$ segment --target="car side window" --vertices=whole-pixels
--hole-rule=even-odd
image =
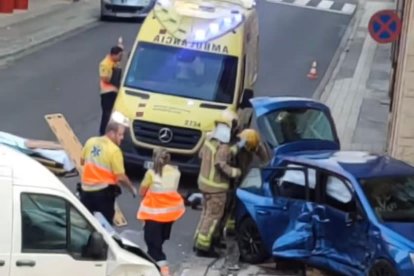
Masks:
[[[22,252],[53,253],[68,253],[76,259],[87,259],[84,253],[89,241],[91,235],[94,231],[93,227],[80,213],[76,208],[66,200],[60,197],[41,194],[35,194],[23,193],[21,196],[22,234]]]
[[[281,172],[276,179],[276,190],[275,194],[277,194],[280,196],[294,199],[307,200],[314,201],[315,197],[316,177],[316,169],[306,168],[306,171],[294,169],[297,168],[305,168],[301,166],[289,164],[286,169]],[[308,187],[306,187],[305,176],[305,172],[307,172],[308,183]],[[306,198],[306,193],[308,189],[309,194],[309,198]]]
[[[240,187],[241,188],[245,190],[248,190],[252,192],[258,193],[262,191],[261,189],[262,185],[262,178],[260,169],[256,168],[252,168],[247,174],[242,181]]]
[[[355,211],[355,206],[351,190],[352,188],[351,184],[347,181],[341,179],[336,176],[331,175],[327,175],[326,180],[325,190],[324,197],[325,198],[324,202],[328,205],[341,211],[346,212],[350,212]]]

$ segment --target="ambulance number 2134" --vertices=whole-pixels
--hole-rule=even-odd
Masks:
[[[197,128],[201,127],[201,123],[196,121],[189,120],[185,120],[185,126],[193,127],[197,127]]]

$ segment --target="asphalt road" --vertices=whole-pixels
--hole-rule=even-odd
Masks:
[[[111,22],[101,24],[94,28],[55,44],[23,58],[6,68],[0,70],[1,91],[0,96],[0,120],[1,130],[25,137],[40,139],[55,139],[44,119],[45,114],[58,112],[63,113],[82,142],[92,135],[97,135],[100,115],[98,87],[98,74],[97,65],[119,36],[123,36],[126,49],[130,47],[139,27],[137,23]],[[285,95],[311,97],[332,58],[351,17],[333,13],[270,3],[260,0],[258,4],[260,23],[261,54],[260,69],[256,95],[280,96]],[[191,253],[193,232],[198,220],[199,211],[188,210],[186,216],[173,227],[172,240],[166,243],[166,252],[171,263],[178,264],[184,259],[187,253]],[[141,232],[141,224],[135,219],[138,203],[125,191],[120,200],[120,204],[129,222],[127,229]],[[313,60],[319,61],[319,79],[315,81],[307,80],[306,75]],[[195,179],[188,178],[183,181],[187,186],[195,185]],[[77,180],[64,180],[72,190]],[[142,244],[142,236],[130,234]]]

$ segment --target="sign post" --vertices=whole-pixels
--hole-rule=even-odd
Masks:
[[[401,30],[401,26],[402,22],[397,13],[393,10],[381,10],[374,14],[371,18],[368,26],[369,32],[372,38],[377,42],[381,44],[391,43],[397,40],[400,34]]]

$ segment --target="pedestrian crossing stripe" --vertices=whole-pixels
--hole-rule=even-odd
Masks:
[[[330,0],[265,0],[268,2],[287,5],[300,7],[305,8],[325,11],[335,13],[342,14],[351,15],[355,12],[356,8],[356,4],[337,2]]]

